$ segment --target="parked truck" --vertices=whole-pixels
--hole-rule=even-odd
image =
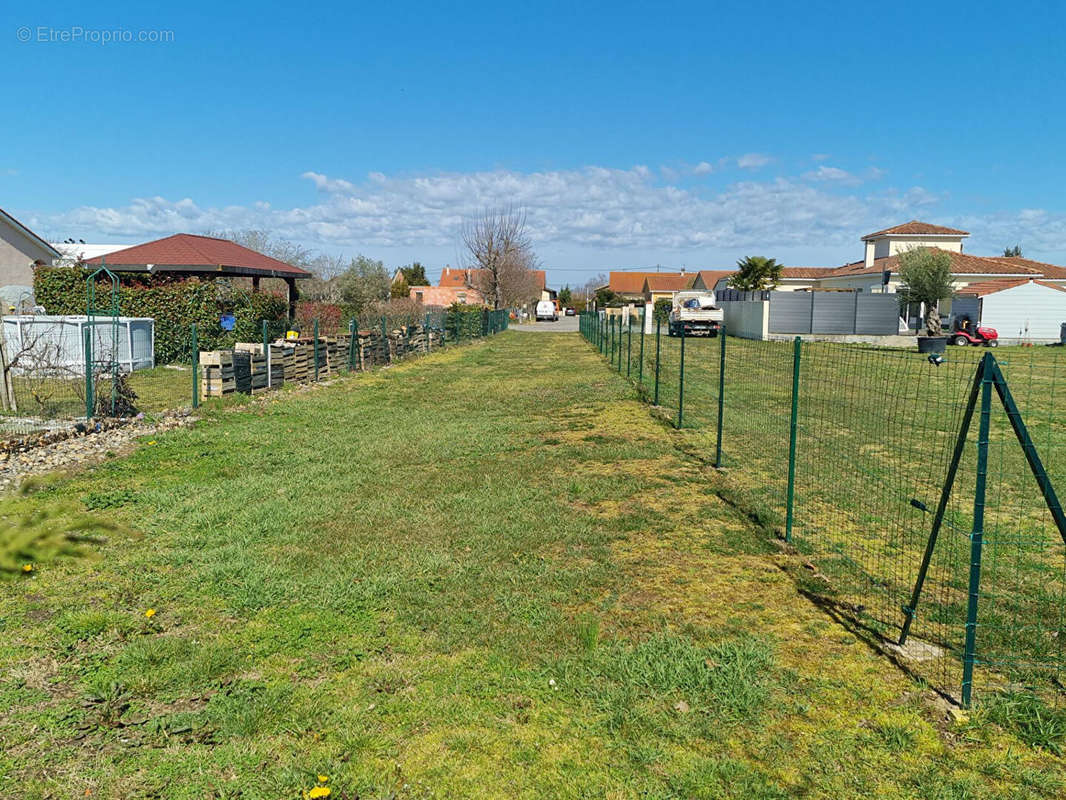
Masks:
[[[668,332],[670,336],[680,336],[683,330],[685,336],[703,335],[710,337],[717,337],[724,320],[724,313],[716,304],[714,291],[681,291],[674,295],[669,318]]]

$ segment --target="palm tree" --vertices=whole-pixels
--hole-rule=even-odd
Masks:
[[[729,286],[742,291],[761,291],[775,288],[779,283],[783,266],[774,259],[760,256],[752,256],[737,261],[738,271],[730,280]]]

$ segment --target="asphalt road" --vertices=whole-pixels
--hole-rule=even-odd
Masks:
[[[533,322],[521,324],[513,323],[509,324],[509,330],[513,330],[538,333],[578,332],[579,328],[579,316],[574,316],[570,317],[560,316],[557,322]]]

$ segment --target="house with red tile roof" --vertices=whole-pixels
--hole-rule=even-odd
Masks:
[[[978,256],[964,252],[964,241],[970,234],[964,230],[914,220],[860,237],[865,250],[864,259],[835,267],[784,267],[777,291],[841,291],[883,293],[897,293],[902,285],[899,275],[900,256],[910,249],[922,247],[936,248],[947,252],[958,297],[940,304],[942,315],[957,317],[964,315],[998,330],[1005,342],[1026,338],[1032,341],[1058,341],[1060,324],[1066,321],[1066,268],[1020,257]],[[906,313],[909,319],[920,318],[920,310],[912,308]],[[727,276],[716,283],[722,289],[728,282]]]
[[[958,290],[973,283],[995,279],[1041,279],[1066,285],[1066,268],[1018,257],[978,256],[964,252],[964,240],[970,233],[959,229],[914,220],[860,237],[865,249],[864,259],[836,267],[784,267],[778,290],[850,290],[881,292],[884,275],[888,273],[887,292],[894,293],[900,285],[898,273],[900,253],[918,247],[932,247],[947,251]]]
[[[447,306],[457,302],[461,304],[481,304],[486,302],[481,289],[485,284],[487,270],[454,268],[447,266],[442,271],[437,286],[418,286],[410,287],[410,297],[426,305]],[[540,299],[554,299],[556,291],[548,289],[546,282],[546,272],[542,270],[532,270],[540,290]]]

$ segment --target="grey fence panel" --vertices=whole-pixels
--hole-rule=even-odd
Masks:
[[[754,301],[761,301],[770,299],[772,293],[768,290],[756,291],[744,291],[729,288],[715,291],[716,301],[719,302]]]
[[[818,334],[850,334],[855,332],[856,303],[857,293],[851,292],[811,292],[813,303],[812,326],[811,332]]]
[[[770,296],[769,319],[769,332],[798,334],[811,333],[812,292],[771,292]]]
[[[856,334],[875,335],[892,335],[898,333],[900,311],[899,296],[892,294],[866,294],[860,293],[857,297],[857,310],[855,328]]]

